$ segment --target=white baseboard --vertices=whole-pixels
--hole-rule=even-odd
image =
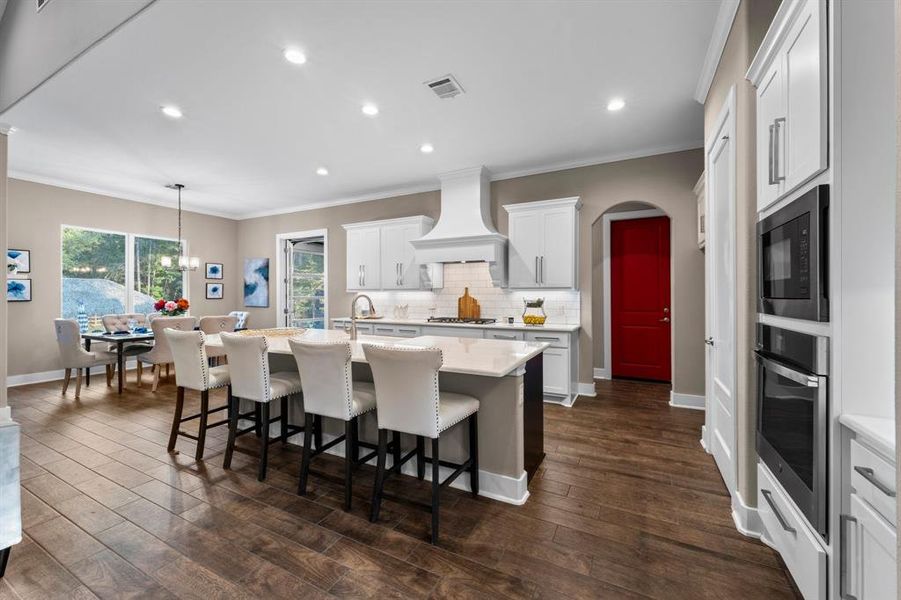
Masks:
[[[577,384],[577,395],[587,397],[595,397],[596,395],[595,386],[593,382],[589,383],[581,383],[581,382]]]
[[[711,452],[707,442],[707,430],[706,425],[702,425],[700,443],[702,447],[706,453],[710,454]]]
[[[739,492],[737,490],[732,497],[732,515],[735,525],[739,532],[746,536],[760,540],[764,530],[757,509],[748,506],[743,500]]]
[[[12,422],[11,409],[8,405],[4,407],[0,407],[0,423],[5,423]]]
[[[672,392],[671,390],[669,404],[674,407],[698,410],[705,410],[705,397],[700,395],[687,394]]]
[[[596,379],[610,379],[609,369],[605,367],[595,367],[593,370],[593,377]]]
[[[7,379],[7,387],[13,387],[31,384],[63,380],[65,373],[63,369],[49,371],[32,373],[17,375],[10,375]],[[91,369],[91,375],[105,375],[105,366],[98,366]],[[132,370],[136,368],[136,361],[132,359],[126,362],[126,370]]]

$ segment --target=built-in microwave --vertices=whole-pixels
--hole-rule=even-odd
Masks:
[[[814,321],[829,321],[828,281],[828,221],[829,185],[818,185],[774,213],[760,220],[757,226],[758,254],[758,311],[762,313]]]

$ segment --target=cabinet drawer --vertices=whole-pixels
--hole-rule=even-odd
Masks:
[[[779,552],[801,593],[808,600],[826,598],[827,572],[827,556],[817,536],[811,532],[805,518],[794,505],[768,470],[763,464],[758,464],[758,512],[765,529],[766,540]]]
[[[470,327],[436,326],[426,326],[422,328],[422,335],[433,336],[455,337],[468,338],[484,338],[483,331],[484,330]]]
[[[539,332],[527,331],[525,334],[525,341],[534,341],[548,343],[553,347],[562,348],[570,348],[570,335],[564,332]]]
[[[356,326],[358,334],[373,334],[373,325],[368,323],[363,323],[357,322],[357,326]]]
[[[372,331],[374,335],[389,336],[396,336],[396,326],[392,325],[382,325],[374,324],[372,327]]]
[[[868,502],[879,514],[893,525],[897,527],[896,508],[896,499],[897,487],[895,479],[895,469],[891,464],[852,438],[850,442],[850,477],[851,485],[857,495]]]
[[[409,338],[421,336],[421,328],[417,326],[401,325],[397,325],[395,328],[395,335],[399,337],[405,337]]]
[[[500,331],[488,329],[485,333],[485,337],[488,339],[493,339],[513,341],[524,341],[524,336],[523,332],[517,331]]]

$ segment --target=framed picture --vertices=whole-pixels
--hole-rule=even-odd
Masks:
[[[223,299],[223,291],[224,285],[221,283],[206,283],[206,299]]]
[[[245,258],[243,276],[244,294],[244,307],[269,307],[269,258]]]
[[[32,299],[32,279],[8,279],[7,284],[7,302],[30,302]]]
[[[206,265],[206,278],[209,279],[219,280],[223,279],[223,263],[211,263],[207,262]]]
[[[14,272],[18,274],[25,274],[31,272],[30,263],[30,250],[18,249],[7,249],[7,261],[8,267],[14,266]]]

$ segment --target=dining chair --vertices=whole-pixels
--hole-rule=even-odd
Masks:
[[[224,332],[234,332],[238,321],[238,317],[230,315],[222,316],[206,316],[199,319],[198,325],[200,330],[207,334],[218,334]],[[220,346],[207,349],[207,356],[218,364],[218,359],[225,356],[225,351],[224,346]]]
[[[359,446],[375,449],[374,445],[361,443],[358,436],[360,416],[374,410],[376,405],[375,390],[371,382],[352,381],[351,356],[351,345],[347,342],[312,342],[289,339],[289,345],[296,360],[302,384],[304,403],[305,431],[314,432],[314,417],[338,419],[344,423],[344,434],[312,450],[313,435],[304,434],[304,439],[298,490],[298,495],[305,495],[311,459],[343,441],[345,446],[344,510],[349,511],[351,507],[352,489],[352,473],[354,468],[371,460],[377,453],[359,458]]]
[[[249,315],[249,311],[231,311],[228,316],[235,316],[238,320],[236,324],[236,329],[244,329],[247,327],[247,323]]]
[[[94,366],[104,365],[106,369],[106,375],[107,385],[110,386],[117,359],[117,354],[102,350],[86,351],[81,344],[81,334],[77,321],[68,319],[55,319],[54,324],[62,365],[65,371],[62,393],[66,394],[71,378],[72,370],[76,369],[76,384],[75,399],[80,399],[83,371]]]
[[[138,327],[146,327],[150,324],[146,316],[140,313],[115,313],[101,316],[101,322],[104,328],[107,333],[112,333],[129,331],[129,323],[132,319]],[[123,353],[126,358],[148,351],[152,348],[154,342],[146,341],[127,343],[123,345]],[[142,374],[143,366],[141,362],[137,360],[137,371],[138,381],[140,381]],[[109,344],[107,350],[113,352],[117,349],[115,344]]]
[[[265,337],[226,332],[220,335],[228,360],[232,389],[228,439],[223,465],[225,469],[230,468],[236,438],[255,430],[261,437],[258,478],[262,482],[266,476],[271,423],[279,422],[281,426],[279,439],[285,445],[289,436],[304,431],[303,427],[292,426],[288,422],[288,398],[302,393],[301,379],[297,372],[270,372],[267,341]],[[255,425],[238,431],[239,413],[239,403],[241,399],[255,403],[254,411]],[[270,419],[270,405],[273,400],[280,400],[280,416],[274,419]]]
[[[417,477],[423,480],[426,462],[431,463],[432,505],[431,543],[437,545],[439,525],[439,503],[440,489],[450,484],[464,471],[469,470],[471,493],[478,496],[478,434],[477,417],[480,404],[478,399],[465,394],[439,391],[439,370],[444,362],[441,349],[374,345],[364,345],[363,349],[374,378],[379,438],[376,479],[374,484],[370,520],[374,522],[378,519],[386,474],[387,434],[389,430],[416,436],[416,448],[397,462],[397,452],[392,472],[400,472],[400,467],[414,455],[417,457]],[[469,459],[462,464],[440,461],[439,448],[440,434],[468,418]],[[439,472],[440,465],[453,468],[453,472],[441,483]],[[431,438],[431,458],[426,458],[424,452],[424,438]]]
[[[151,322],[151,329],[153,333],[155,342],[149,351],[137,355],[138,364],[145,363],[152,365],[153,375],[152,391],[156,393],[163,365],[167,366],[173,362],[172,354],[167,339],[163,333],[167,329],[174,329],[184,331],[194,331],[194,317],[158,317]],[[138,388],[142,384],[140,369],[138,375]]]
[[[195,459],[200,461],[203,457],[206,435],[208,428],[229,424],[227,419],[210,424],[208,420],[209,414],[228,409],[231,401],[215,409],[209,409],[209,392],[213,389],[228,387],[230,396],[230,379],[228,366],[220,366],[210,367],[205,345],[206,337],[203,331],[185,331],[169,328],[163,332],[169,346],[175,367],[177,391],[175,410],[167,450],[172,453],[179,435],[196,441]],[[185,393],[187,389],[199,391],[201,401],[200,412],[183,418]],[[196,436],[181,430],[181,424],[194,419],[199,419],[198,432]]]

